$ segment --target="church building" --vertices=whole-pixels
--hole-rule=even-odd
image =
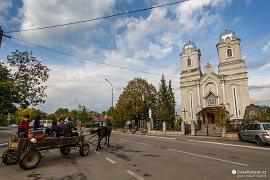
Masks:
[[[211,64],[207,63],[202,72],[201,67],[201,52],[191,40],[184,45],[182,53],[180,54],[182,71],[181,72],[180,84],[181,94],[181,108],[183,120],[187,122],[196,121],[200,119],[205,123],[206,120],[209,124],[216,122],[212,112],[213,108],[220,108],[224,109],[228,112],[232,119],[243,119],[246,107],[250,104],[250,102],[248,87],[248,80],[245,62],[242,58],[241,55],[240,43],[241,39],[237,37],[233,31],[227,29],[219,36],[219,41],[216,45],[218,56],[218,73],[215,72]],[[202,112],[206,112],[204,115],[202,120]]]

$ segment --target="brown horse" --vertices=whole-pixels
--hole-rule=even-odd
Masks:
[[[102,126],[100,127],[96,130],[93,132],[97,133],[98,137],[98,145],[96,149],[97,152],[99,148],[102,149],[101,145],[100,144],[101,140],[105,137],[105,144],[103,145],[107,145],[108,148],[109,146],[109,141],[112,129],[110,126]]]

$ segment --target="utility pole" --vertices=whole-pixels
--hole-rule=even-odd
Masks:
[[[1,44],[3,35],[3,30],[1,29],[1,25],[0,27],[0,46],[1,48]]]
[[[2,29],[1,30],[1,25],[0,27],[0,47],[1,49],[1,45],[3,37],[9,38],[13,38],[11,36],[5,35]]]

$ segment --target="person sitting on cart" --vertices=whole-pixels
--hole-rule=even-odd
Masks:
[[[58,126],[62,129],[63,129],[64,123],[64,118],[62,117],[58,120],[57,125]]]
[[[50,133],[52,133],[57,137],[63,136],[63,132],[62,128],[57,125],[57,121],[56,120],[52,122],[52,126],[50,130]]]
[[[72,132],[78,129],[72,124],[71,119],[73,118],[68,118],[68,121],[65,121],[63,128],[63,135],[69,137],[78,136],[78,132]]]
[[[30,120],[30,116],[27,114],[25,115],[24,115],[22,119],[18,125],[18,130],[17,134],[19,138],[27,138],[28,136],[30,126],[29,124]]]
[[[35,136],[36,135],[42,135],[43,133],[43,129],[44,127],[41,121],[41,119],[42,119],[40,115],[36,115],[34,118],[34,121],[33,126],[30,132],[32,134]]]

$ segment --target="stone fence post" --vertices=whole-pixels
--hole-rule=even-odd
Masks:
[[[195,136],[195,121],[191,121],[191,135]]]
[[[167,130],[167,122],[165,121],[163,121],[163,132],[166,132]]]
[[[183,121],[181,121],[181,129],[182,135],[185,135],[185,122]]]

